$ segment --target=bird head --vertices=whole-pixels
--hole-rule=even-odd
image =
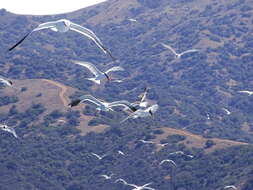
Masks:
[[[73,100],[72,102],[68,104],[69,107],[73,107],[78,105],[81,101],[82,100],[76,99],[78,100]]]
[[[8,81],[12,86],[13,84],[13,82],[9,80]]]

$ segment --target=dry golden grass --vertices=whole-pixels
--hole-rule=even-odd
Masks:
[[[0,108],[0,112],[8,112],[12,105],[16,105],[17,109],[22,112],[32,106],[32,104],[42,104],[47,110],[42,114],[37,122],[41,121],[45,115],[50,113],[55,110],[58,110],[62,112],[67,112],[69,108],[68,104],[70,101],[68,97],[76,91],[74,88],[67,86],[55,81],[44,79],[28,79],[26,80],[12,80],[14,84],[14,88],[9,88],[7,87],[1,90],[3,95],[13,96],[17,96],[20,100],[16,103],[7,105]],[[108,126],[104,125],[92,126],[93,127],[88,126],[89,121],[94,118],[92,117],[81,114],[80,120],[80,124],[77,128],[81,131],[81,135],[85,135],[90,132],[95,132],[99,133],[104,131]],[[72,109],[82,112],[83,104]],[[23,87],[27,88],[27,90],[22,92],[19,90]],[[36,97],[40,93],[43,95]]]
[[[213,152],[214,150],[226,148],[233,146],[245,145],[249,145],[246,143],[235,141],[230,140],[215,138],[208,138],[208,139],[198,135],[188,132],[188,131],[171,128],[163,128],[161,129],[164,133],[160,135],[157,135],[155,140],[153,140],[157,143],[160,143],[161,140],[165,139],[169,136],[174,135],[181,135],[186,137],[186,139],[185,140],[180,142],[180,143],[184,143],[187,147],[192,148],[192,147],[199,148],[204,148],[207,140],[211,140],[215,142],[215,145],[214,145],[210,148],[204,150],[208,153]],[[158,151],[162,148],[159,146],[157,146],[157,151]]]

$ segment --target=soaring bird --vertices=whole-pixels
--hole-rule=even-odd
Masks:
[[[107,156],[107,154],[105,154],[101,156],[99,156],[99,155],[95,153],[90,153],[97,158],[99,160],[101,160]]]
[[[0,78],[0,83],[2,83],[7,86],[10,86],[10,88],[13,84],[13,82],[9,80],[2,78]]]
[[[237,92],[249,94],[247,95],[250,96],[253,94],[253,91],[239,91]]]
[[[79,104],[84,102],[87,101],[95,104],[97,107],[96,109],[100,111],[115,111],[111,108],[121,106],[129,109],[133,111],[136,111],[136,109],[130,105],[132,104],[127,101],[123,100],[121,101],[117,101],[109,103],[98,99],[90,95],[84,95],[72,101],[72,102],[68,104],[70,106],[68,107],[73,107],[79,105]]]
[[[129,20],[127,21],[133,22],[137,22],[137,20],[132,18],[130,18],[126,20]]]
[[[19,138],[18,137],[14,129],[15,128],[10,127],[5,124],[0,124],[0,128],[4,131],[11,133],[15,138]]]
[[[64,19],[60,19],[60,20],[53,21],[40,24],[37,27],[27,34],[19,41],[13,46],[10,48],[9,49],[10,52],[12,50],[20,44],[30,35],[34,32],[45,29],[50,29],[56,32],[60,32],[62,33],[72,30],[76,32],[80,33],[85,36],[92,40],[104,53],[109,55],[114,61],[115,59],[110,52],[103,44],[100,40],[95,34],[94,32],[89,29],[74,23],[68,20]]]
[[[195,156],[186,154],[182,151],[177,151],[175,152],[169,153],[169,155],[182,155],[186,156],[190,158],[193,158]]]
[[[236,189],[238,188],[233,185],[227,185],[229,186],[225,186],[224,189],[228,189],[233,188],[231,189]]]
[[[125,153],[119,150],[117,151],[118,153],[119,154],[123,156],[125,156]]]
[[[131,118],[135,119],[140,117],[141,118],[152,116],[153,116],[156,111],[157,111],[159,106],[156,104],[153,105],[145,109],[141,108],[132,113],[127,117],[123,120],[120,122],[122,123],[130,118]]]
[[[161,165],[166,162],[171,163],[176,167],[177,166],[175,162],[173,160],[167,159],[166,160],[162,160],[159,165]]]
[[[142,186],[138,186],[134,184],[130,184],[125,181],[124,179],[120,178],[121,179],[117,179],[115,182],[115,183],[119,182],[123,182],[124,185],[131,186],[135,188],[131,190],[145,190],[143,189],[156,190],[154,188],[148,187],[146,187],[150,185],[153,183],[148,183]]]
[[[230,115],[231,113],[228,109],[224,108],[221,108],[227,113],[225,114]]]
[[[164,147],[168,145],[170,143],[162,143],[164,144],[160,143],[157,143],[158,146]]]
[[[104,72],[102,72],[98,69],[97,68],[94,64],[87,62],[77,61],[73,61],[73,63],[74,63],[87,68],[95,77],[93,78],[88,78],[88,80],[90,80],[98,84],[100,84],[102,80],[107,79],[109,82],[110,80],[115,81],[113,80],[109,77],[109,73],[111,72],[120,71],[124,71],[124,69],[123,68],[119,66],[113,67],[108,70]],[[116,80],[115,82],[120,82],[120,80]]]
[[[139,140],[140,141],[145,144],[155,144],[155,142],[151,141]]]
[[[105,175],[100,175],[100,176],[105,178],[107,180],[112,179],[112,177],[114,174],[109,175],[111,176]]]
[[[200,51],[196,49],[187,50],[181,53],[177,53],[172,47],[163,43],[161,43],[162,46],[168,49],[174,54],[177,59],[180,59],[182,55],[195,52],[196,52]]]

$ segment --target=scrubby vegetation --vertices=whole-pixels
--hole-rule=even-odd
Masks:
[[[193,189],[208,190],[221,189],[226,185],[234,184],[242,190],[252,190],[253,156],[252,138],[253,110],[252,97],[238,92],[240,90],[252,90],[253,69],[252,64],[253,37],[252,33],[253,9],[252,0],[213,1],[187,0],[138,0],[122,13],[114,12],[111,6],[124,6],[125,0],[107,2],[101,5],[82,10],[77,14],[50,16],[29,16],[15,15],[4,10],[0,10],[0,59],[1,75],[11,78],[20,79],[44,78],[58,81],[79,90],[72,98],[84,93],[90,93],[99,98],[111,101],[122,99],[134,101],[146,86],[150,87],[148,98],[157,102],[160,107],[154,118],[131,120],[119,125],[119,121],[125,116],[122,112],[96,114],[94,106],[87,106],[82,112],[55,110],[42,116],[47,110],[43,105],[35,103],[26,110],[19,110],[11,104],[18,103],[19,94],[8,96],[0,94],[0,109],[9,105],[9,110],[0,112],[0,119],[15,127],[21,139],[15,139],[7,133],[0,132],[0,189],[81,190],[81,189],[104,190],[129,189],[123,185],[104,180],[98,175],[114,173],[114,179],[121,177],[131,183],[144,184],[153,181],[152,187],[161,190],[180,190]],[[125,72],[120,73],[118,77],[127,78],[123,83],[108,83],[101,89],[94,89],[91,82],[84,79],[91,75],[86,70],[72,64],[69,60],[76,59],[92,62],[102,69],[106,69],[113,65],[109,57],[105,55],[90,41],[79,34],[72,32],[61,34],[48,30],[33,33],[21,46],[10,53],[6,53],[7,49],[39,23],[65,17],[92,29],[119,60],[118,64],[125,68]],[[160,127],[183,129],[210,139],[203,148],[189,148],[183,141],[187,138],[183,135],[173,135],[162,140],[170,144],[156,153],[154,145],[145,145],[138,141],[139,139],[151,140],[161,133]],[[77,128],[81,114],[95,116],[89,123],[90,127],[99,124],[111,125],[103,134],[91,133],[82,137]],[[215,146],[214,137],[249,143],[248,146],[233,147],[208,153],[205,151]],[[158,166],[161,160],[169,158],[169,153],[179,150],[195,155],[193,159],[182,157],[171,157],[177,164],[177,168],[170,165]],[[161,46],[161,42],[169,44],[179,52],[192,48],[200,49],[199,53],[184,56],[179,60],[174,59],[173,54]],[[104,160],[98,161],[90,153],[109,154]],[[127,155],[123,157],[117,154],[117,150],[122,150]],[[56,121],[62,117],[68,122],[60,124]],[[138,22],[130,23],[126,18],[135,18]],[[222,108],[230,110],[231,114],[227,115]],[[26,92],[25,86],[19,93]],[[36,96],[44,96],[45,92]],[[248,128],[243,127],[247,124]]]

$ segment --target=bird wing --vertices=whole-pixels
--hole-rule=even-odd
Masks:
[[[190,50],[188,50],[181,53],[179,54],[182,55],[189,53],[198,52],[200,50],[194,49]]]
[[[79,33],[80,33],[84,35],[93,41],[104,53],[109,55],[113,60],[116,60],[112,55],[110,51],[108,50],[107,49],[102,43],[98,37],[96,36],[94,32],[89,29],[79,25],[72,22],[70,24],[70,29]]]
[[[102,74],[104,74],[98,69],[97,68],[94,64],[88,62],[76,61],[71,61],[74,63],[81,66],[85,67],[90,70],[91,73],[92,71],[92,75],[93,73],[96,77]]]
[[[144,102],[146,100],[147,92],[147,88],[145,88],[145,90],[141,97],[141,100],[139,101]]]
[[[120,122],[121,123],[122,123],[129,119],[130,118],[132,118],[139,115],[135,113],[137,112],[134,112],[132,113]]]
[[[43,23],[41,24],[33,30],[27,34],[20,40],[14,45],[10,48],[9,47],[9,51],[13,50],[13,49],[23,42],[30,34],[36,31],[43,30],[41,29],[54,28],[55,26],[55,22],[46,22],[48,23]]]
[[[127,100],[123,100],[121,101],[115,101],[108,104],[109,109],[110,108],[113,107],[122,106],[131,110],[133,109],[133,107],[130,102],[126,101]]]
[[[41,30],[45,29],[54,28],[56,27],[56,22],[58,21],[52,21],[50,22],[46,22],[38,25],[32,32]]]
[[[154,188],[148,187],[144,187],[144,189],[155,190]]]
[[[90,95],[84,95],[78,98],[82,101],[80,102],[88,101],[97,105],[98,106],[102,106],[105,104],[101,102],[101,101]]]
[[[11,51],[25,40],[32,32],[30,32],[27,34],[20,40],[10,48],[9,47],[8,51]]]
[[[117,183],[119,181],[123,182],[126,186],[128,184],[125,180],[120,178],[121,179],[118,179],[114,182]]]
[[[173,54],[177,55],[176,51],[170,46],[163,43],[161,43],[161,45],[168,49],[172,51]]]
[[[118,71],[124,71],[124,69],[122,67],[118,66],[114,67],[113,67],[109,69],[104,73],[108,74],[109,72]]]

